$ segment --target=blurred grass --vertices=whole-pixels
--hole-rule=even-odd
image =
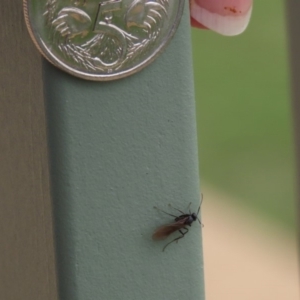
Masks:
[[[250,25],[244,34],[236,37],[224,37],[209,31],[197,30],[192,30],[198,129],[199,140],[200,172],[202,180],[211,184],[217,189],[233,195],[235,199],[241,199],[241,204],[247,206],[264,217],[275,221],[291,230],[295,230],[295,173],[293,145],[293,132],[290,107],[287,41],[285,22],[284,2],[277,0],[273,0],[272,4],[265,1],[255,1]]]

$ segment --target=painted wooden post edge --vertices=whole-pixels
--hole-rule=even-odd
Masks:
[[[40,55],[36,50],[28,34],[23,18],[22,1],[12,0],[2,5],[0,12],[2,24],[0,30],[0,121],[1,125],[0,132],[0,299],[11,300],[30,300],[35,299],[52,300],[57,299],[53,252],[53,238],[51,212],[51,203],[49,195],[49,182],[47,158],[47,151],[42,75],[42,64]]]
[[[152,242],[151,235],[156,227],[173,220],[153,209],[154,204],[167,211],[169,202],[183,210],[192,202],[191,210],[197,210],[200,198],[198,168],[195,110],[188,2],[186,2],[185,12],[178,31],[165,52],[154,63],[138,74],[113,82],[89,82],[72,77],[44,62],[44,84],[48,130],[56,250],[60,300],[105,299],[184,299],[204,299],[203,263],[200,224],[193,225],[185,238],[163,250],[164,243]]]

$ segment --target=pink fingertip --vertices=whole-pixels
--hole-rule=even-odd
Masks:
[[[249,23],[251,15],[252,9],[252,0],[190,0],[190,5],[191,19],[196,21],[199,25],[199,23],[205,27],[223,35],[232,36],[237,35],[243,32],[247,27]]]

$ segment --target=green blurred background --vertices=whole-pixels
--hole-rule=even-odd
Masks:
[[[210,31],[192,30],[197,113],[201,184],[207,183],[220,191],[232,196],[233,201],[252,210],[257,214],[278,224],[292,231],[296,229],[295,196],[295,169],[292,120],[289,85],[289,73],[284,2],[277,0],[271,2],[265,1],[254,1],[254,5],[252,17],[249,27],[242,35],[234,37],[224,37]]]

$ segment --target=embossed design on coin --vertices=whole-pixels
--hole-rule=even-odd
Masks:
[[[120,78],[129,75],[138,71],[155,59],[173,35],[179,23],[183,10],[184,0],[108,0],[104,1],[94,0],[24,0],[24,9],[26,22],[30,33],[37,47],[48,60],[58,67],[78,77],[93,80],[108,80]]]

